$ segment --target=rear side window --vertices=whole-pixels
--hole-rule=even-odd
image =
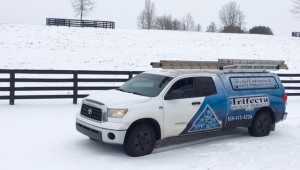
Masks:
[[[181,91],[185,94],[183,98],[186,98],[201,97],[213,95],[217,93],[215,84],[212,78],[210,77],[194,77],[192,78],[185,78],[180,80],[175,83],[174,84],[168,92],[169,95],[170,93],[171,95],[172,91],[177,90]]]
[[[254,77],[231,77],[230,80],[231,85],[233,90],[249,90],[266,89],[275,89],[279,88],[279,86],[275,78],[271,76],[264,76],[256,77],[252,76]]]
[[[212,78],[210,77],[197,77],[195,78],[196,90],[196,97],[201,97],[213,95],[218,93],[217,92],[215,84]]]

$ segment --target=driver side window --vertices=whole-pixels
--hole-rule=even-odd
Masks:
[[[194,78],[186,78],[182,79],[173,84],[173,85],[170,89],[167,94],[171,94],[175,92],[175,91],[183,93],[183,94],[181,98],[190,98],[195,97],[195,87]]]

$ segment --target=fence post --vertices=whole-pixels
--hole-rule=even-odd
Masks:
[[[15,95],[15,73],[13,70],[10,74],[10,96],[9,103],[10,105],[14,105]]]
[[[73,73],[73,104],[77,104],[78,92],[78,74],[75,70]]]
[[[133,73],[131,71],[127,74],[129,75],[128,80],[129,80],[133,77]]]

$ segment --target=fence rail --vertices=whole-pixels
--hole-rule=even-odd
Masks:
[[[86,20],[82,20],[70,19],[52,18],[46,18],[46,25],[49,26],[60,26],[77,27],[89,27],[100,28],[111,29],[115,29],[115,22],[109,21],[104,21]]]
[[[78,70],[6,70],[0,69],[0,92],[8,92],[10,95],[0,95],[0,100],[9,100],[9,105],[14,105],[16,99],[73,99],[73,103],[77,105],[78,98],[82,98],[87,96],[89,94],[78,94],[82,91],[93,90],[105,90],[117,88],[120,86],[98,86],[100,85],[92,86],[83,86],[79,83],[123,83],[130,79],[135,75],[141,73],[141,71],[96,71],[88,70],[90,71]],[[296,84],[300,82],[300,74],[278,74],[280,78],[299,78],[299,80],[282,80],[286,90],[292,90],[297,92],[295,93],[287,93],[288,96],[300,96],[300,86]],[[52,95],[53,94],[41,95],[16,95],[16,92],[34,92],[37,91],[72,91],[72,94]],[[15,85],[18,83],[69,83],[73,85],[67,86],[60,86],[38,87],[34,86],[26,87],[20,87]],[[69,76],[69,78],[45,78],[45,76],[39,76],[39,78],[20,78],[20,75],[35,75],[33,76],[44,75],[58,75]],[[107,78],[80,78],[84,75],[95,76],[110,76]],[[3,83],[9,84],[4,88]],[[116,76],[123,76],[123,78],[116,78]]]

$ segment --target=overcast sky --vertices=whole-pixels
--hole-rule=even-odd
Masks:
[[[74,15],[73,10],[70,4],[70,0],[1,0],[2,2],[0,6],[0,23],[35,24],[45,24],[45,18],[49,17],[68,18],[75,18]],[[292,31],[300,31],[300,20],[294,20],[289,10],[292,8],[292,0],[236,0],[246,16],[247,29],[257,25],[262,25],[271,27],[274,33],[278,35],[290,36]],[[169,14],[180,19],[181,19],[184,14],[191,13],[196,23],[200,23],[204,31],[212,20],[220,26],[220,22],[218,16],[219,11],[223,5],[229,2],[231,0],[152,0],[156,6],[156,15]],[[101,20],[108,20],[115,21],[117,28],[128,29],[137,29],[136,19],[139,13],[143,8],[144,4],[144,0],[96,0],[97,4],[95,10],[87,17],[84,19]]]

